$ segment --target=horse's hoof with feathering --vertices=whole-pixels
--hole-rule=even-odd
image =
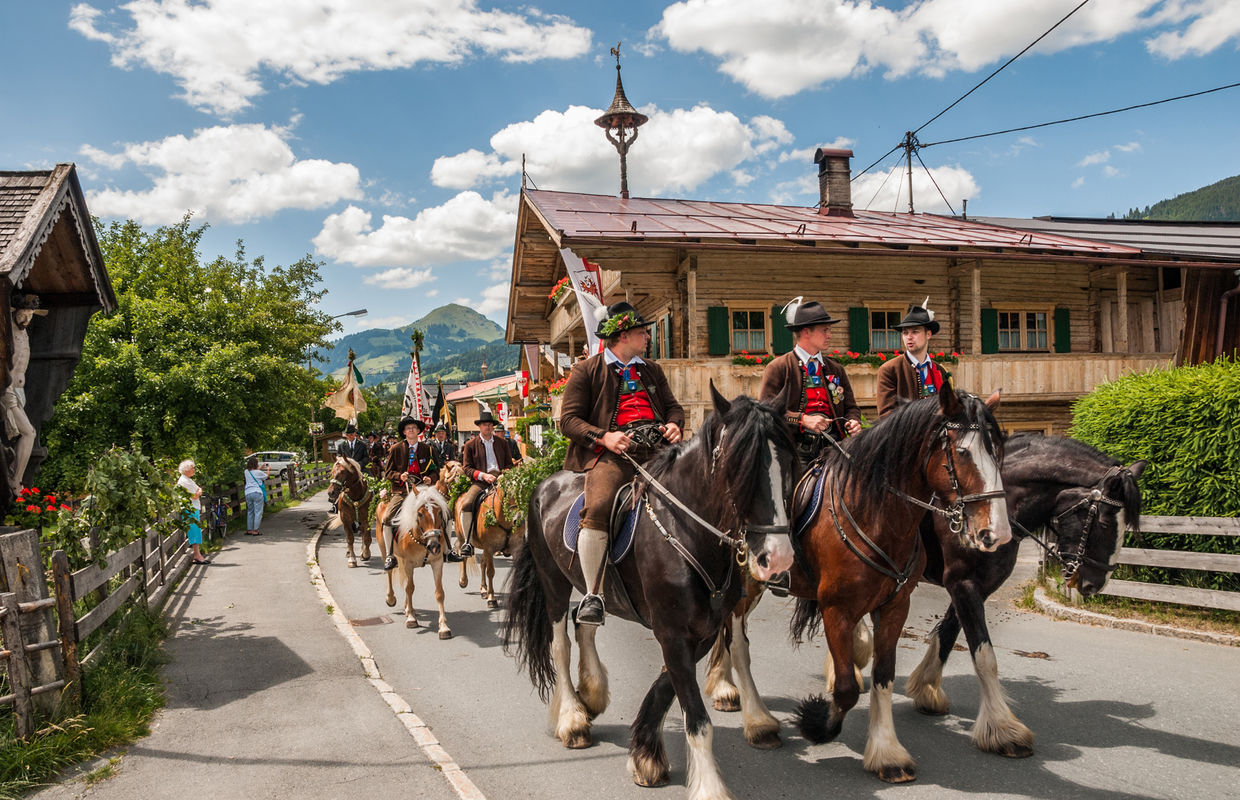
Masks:
[[[439,630],[438,637],[441,640],[448,640],[453,638],[453,634],[450,629]]]
[[[731,692],[724,692],[714,697],[712,702],[714,709],[725,712],[736,712],[741,710],[739,694],[734,687]]]
[[[486,602],[488,609],[496,609],[499,607],[499,603],[494,599],[488,599]]]
[[[889,783],[907,783],[916,780],[916,770],[912,767],[905,767],[893,765],[879,768],[876,774],[879,779]]]
[[[360,557],[363,561],[368,561],[371,557],[371,553],[368,546],[363,548],[361,552]]]
[[[593,744],[592,736],[588,728],[587,729],[571,732],[563,741],[564,747],[568,749],[583,749],[591,747]]]
[[[1033,746],[1020,742],[1008,742],[1003,744],[999,747],[991,751],[999,755],[1009,758],[1017,759],[1031,757],[1034,752]]]
[[[747,735],[747,740],[750,746],[760,750],[772,750],[781,748],[783,744],[782,740],[778,731],[765,731],[751,738]]]
[[[414,629],[420,627],[420,626],[416,618],[411,617],[406,619],[405,625],[407,629]]]
[[[347,557],[347,568],[357,568],[357,562],[354,557]]]

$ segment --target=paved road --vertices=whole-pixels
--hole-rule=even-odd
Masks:
[[[1013,608],[1010,590],[987,605],[1004,684],[1017,715],[1037,733],[1036,755],[1016,762],[975,750],[967,735],[980,703],[968,653],[957,653],[947,666],[943,685],[953,705],[948,717],[922,717],[900,693],[893,709],[900,739],[919,763],[917,783],[887,787],[861,768],[868,716],[865,696],[847,719],[839,741],[812,747],[787,724],[797,699],[821,689],[822,642],[791,648],[786,640],[787,602],[766,598],[751,620],[755,676],[773,712],[784,724],[785,747],[775,752],[756,751],[744,743],[738,715],[711,711],[716,728],[715,751],[725,779],[738,798],[794,798],[827,796],[925,798],[929,797],[1218,798],[1237,796],[1240,779],[1240,727],[1235,724],[1234,702],[1240,695],[1240,649],[1059,622]],[[327,534],[320,544],[320,560],[329,588],[374,655],[385,680],[395,686],[487,798],[591,799],[684,797],[685,744],[677,710],[669,714],[666,729],[672,784],[658,789],[641,789],[630,782],[625,767],[629,723],[660,662],[654,638],[640,627],[616,619],[599,632],[599,649],[611,675],[612,704],[594,726],[595,747],[569,752],[546,733],[546,708],[500,647],[496,632],[502,611],[488,612],[477,594],[476,573],[467,591],[457,587],[455,568],[446,584],[452,641],[436,639],[430,570],[418,570],[415,604],[425,628],[406,630],[399,609],[387,609],[378,557],[358,569],[346,569],[342,536]],[[928,632],[947,603],[943,590],[923,585],[916,590],[908,627],[919,636]],[[896,693],[924,650],[917,638],[901,642]],[[1048,654],[1045,658],[1022,657],[1019,652]],[[502,559],[501,586],[509,563]]]

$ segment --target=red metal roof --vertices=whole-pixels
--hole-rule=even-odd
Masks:
[[[445,402],[453,402],[473,398],[476,394],[497,388],[505,384],[518,382],[521,378],[519,373],[505,375],[501,377],[470,383],[463,388],[452,392],[445,396]]]
[[[1036,231],[1019,230],[947,216],[854,210],[855,217],[825,216],[816,208],[808,207],[648,198],[630,198],[528,189],[525,193],[539,213],[564,239],[645,239],[759,240],[764,243],[821,241],[916,246],[1000,248],[1123,255],[1139,254],[1141,250],[1117,244],[1074,238]]]

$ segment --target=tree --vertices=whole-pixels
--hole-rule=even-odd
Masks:
[[[195,459],[205,484],[227,483],[238,478],[244,449],[282,449],[303,443],[312,405],[321,402],[323,384],[304,367],[308,348],[324,346],[326,335],[338,326],[313,306],[325,292],[318,289],[320,264],[307,256],[288,266],[267,267],[261,256],[249,261],[239,240],[235,256],[201,264],[198,247],[206,226],[191,226],[188,215],[181,223],[146,232],[134,221],[95,227],[117,298],[118,308],[111,316],[95,315],[88,328],[79,366],[42,434],[50,454],[40,476],[43,483],[66,489],[81,488],[90,464],[113,445],[135,442],[152,458]]]

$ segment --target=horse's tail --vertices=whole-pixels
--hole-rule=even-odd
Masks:
[[[532,547],[529,543],[516,554],[509,579],[507,609],[501,633],[503,648],[506,654],[515,655],[519,665],[527,670],[543,701],[547,702],[555,681],[555,670],[551,653],[553,627],[547,611],[547,602]],[[537,536],[541,536],[541,520],[530,518],[530,530]],[[535,513],[535,504],[531,502],[531,514]]]
[[[804,641],[811,639],[821,630],[822,620],[818,602],[814,599],[798,598],[789,625],[790,637],[794,644],[799,644]]]
[[[833,738],[832,727],[838,734],[838,724],[832,720],[831,704],[824,695],[819,694],[810,696],[798,704],[794,712],[794,720],[803,737],[812,743],[818,744],[827,742]]]

